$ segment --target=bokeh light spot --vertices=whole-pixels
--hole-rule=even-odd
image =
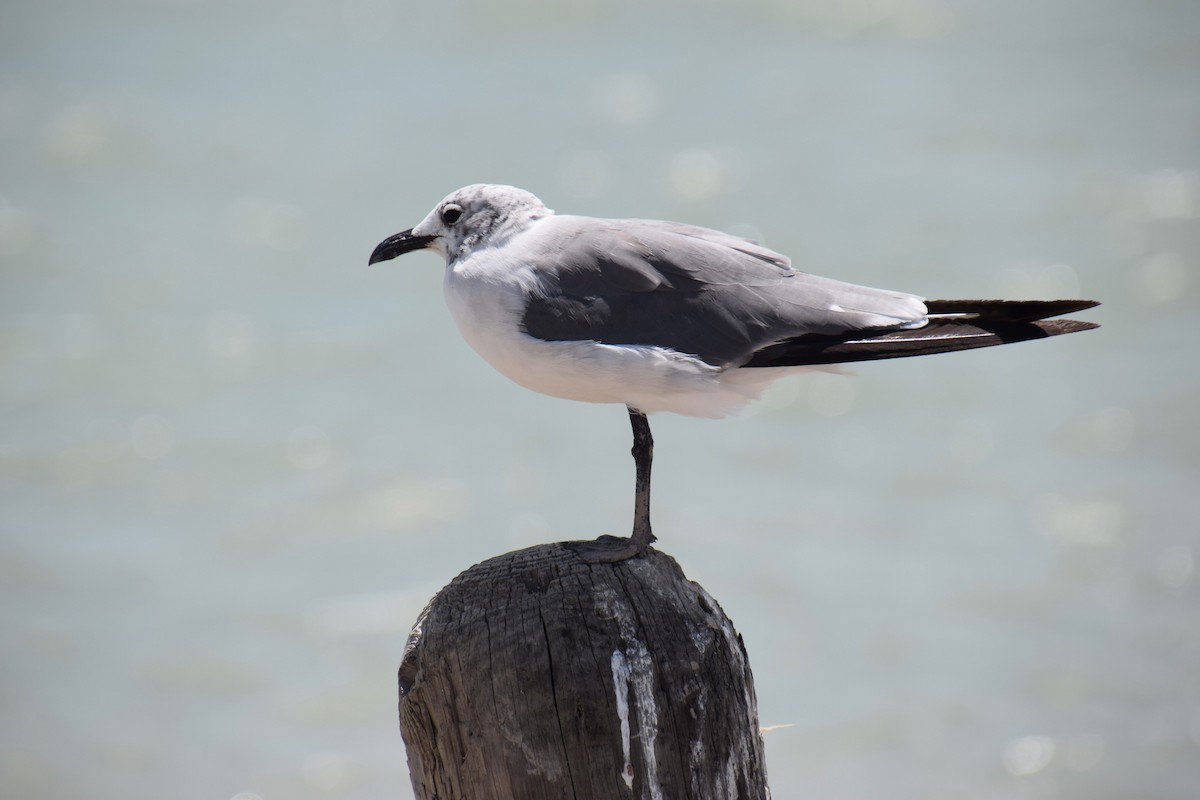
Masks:
[[[708,199],[720,193],[727,181],[727,175],[721,163],[712,151],[701,148],[691,148],[679,152],[671,158],[668,171],[669,184],[680,199],[694,202]]]
[[[51,157],[67,162],[84,162],[95,159],[104,149],[110,137],[110,123],[104,109],[94,104],[81,104],[65,111],[53,122],[46,139],[46,146]]]
[[[800,398],[801,384],[798,378],[794,376],[775,381],[763,393],[761,405],[770,409],[777,410],[790,407]]]
[[[1155,303],[1164,303],[1179,299],[1186,291],[1188,284],[1188,269],[1182,257],[1177,252],[1168,251],[1151,254],[1139,261],[1135,267],[1133,275],[1135,288],[1147,301]]]
[[[1126,521],[1126,509],[1116,501],[1105,499],[1074,501],[1056,494],[1047,494],[1038,499],[1033,512],[1035,525],[1042,534],[1066,543],[1100,547],[1110,547],[1119,543]]]
[[[765,237],[762,230],[757,226],[748,222],[740,222],[725,226],[721,226],[721,230],[733,236],[740,237],[759,244],[765,244]]]
[[[1078,274],[1074,267],[1063,263],[1018,263],[1005,266],[995,271],[989,282],[991,295],[1002,297],[1009,297],[1023,299],[1054,299],[1077,296],[1081,290]]]
[[[1200,173],[1182,170],[1163,169],[1137,176],[1133,181],[1129,193],[1127,211],[1133,215],[1155,219],[1167,219],[1184,220],[1200,218]]]
[[[1054,756],[1056,749],[1054,740],[1047,736],[1039,735],[1032,735],[1015,738],[1006,745],[1003,756],[1004,767],[1014,776],[1023,776],[1035,774],[1048,766]]]
[[[1047,299],[1054,299],[1064,297],[1075,297],[1080,295],[1080,283],[1077,271],[1074,267],[1064,263],[1050,263],[1041,266],[1036,272],[1037,296]]]
[[[256,335],[254,321],[243,313],[225,310],[213,314],[206,327],[206,341],[208,353],[212,356],[223,359],[239,359],[248,356],[254,347]]]
[[[598,112],[602,118],[614,124],[627,125],[641,124],[650,120],[658,110],[660,99],[660,91],[656,82],[650,76],[637,72],[622,72],[607,76],[598,83],[595,94]]]
[[[990,277],[988,293],[992,296],[999,297],[1009,297],[1027,299],[1035,299],[1036,288],[1036,280],[1033,270],[1026,265],[1009,265],[994,271]]]
[[[335,753],[329,752],[320,752],[312,754],[305,759],[301,768],[302,775],[306,782],[316,788],[327,791],[331,791],[344,787],[350,775],[350,770],[345,758]]]
[[[398,527],[413,527],[433,524],[457,517],[469,510],[471,496],[460,483],[448,479],[420,481],[405,480],[401,479],[390,482],[365,495],[360,506],[360,513],[363,524],[388,529]]]

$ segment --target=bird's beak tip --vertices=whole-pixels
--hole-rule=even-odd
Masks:
[[[368,262],[369,266],[379,262],[390,260],[409,252],[427,247],[436,237],[434,236],[414,235],[411,228],[389,237],[379,244],[370,255]]]

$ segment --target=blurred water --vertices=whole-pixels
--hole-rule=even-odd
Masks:
[[[440,302],[440,264],[424,255],[366,270],[370,248],[465,182],[515,182],[564,212],[682,219],[758,237],[812,271],[933,296],[1100,297],[1102,330],[1053,342],[859,368],[855,377],[821,375],[780,385],[749,413],[725,422],[656,418],[656,526],[664,547],[721,601],[745,636],[758,684],[766,736],[775,798],[1194,798],[1200,790],[1199,383],[1196,261],[1200,254],[1200,7],[1185,2],[876,0],[696,4],[125,0],[97,3],[55,0],[0,9],[0,467],[3,678],[0,777],[6,797],[353,798],[410,796],[395,716],[395,672],[407,628],[428,596],[468,564],[522,544],[626,530],[633,486],[624,411],[544,399],[507,384],[461,344]]]

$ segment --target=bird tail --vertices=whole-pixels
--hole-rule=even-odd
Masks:
[[[871,335],[858,331],[843,335],[804,335],[771,345],[755,353],[745,367],[770,367],[824,365],[932,354],[985,347],[1043,338],[1097,328],[1099,324],[1075,320],[1050,318],[1095,307],[1099,302],[1087,300],[1017,301],[999,300],[925,300],[928,316],[927,324],[919,328],[886,331]]]

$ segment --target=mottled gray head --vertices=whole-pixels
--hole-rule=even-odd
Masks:
[[[534,221],[553,213],[534,195],[524,190],[506,185],[474,184],[457,190],[443,199],[423,221],[413,228],[390,237],[377,247],[370,258],[370,263],[387,260],[417,249],[427,248],[440,253],[451,263],[480,248],[499,246]]]

